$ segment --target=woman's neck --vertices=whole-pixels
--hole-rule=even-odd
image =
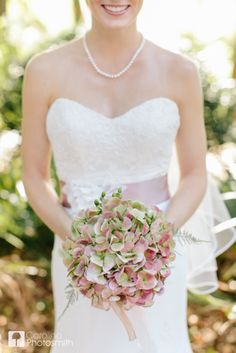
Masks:
[[[117,59],[120,60],[127,60],[127,55],[129,58],[131,52],[137,48],[141,41],[141,34],[137,30],[135,22],[133,25],[128,28],[116,29],[109,29],[93,24],[91,28],[87,33],[87,41],[90,48],[92,52],[96,53],[97,59],[101,58],[109,60],[114,60],[115,63]]]

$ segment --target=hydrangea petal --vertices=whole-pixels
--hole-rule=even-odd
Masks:
[[[103,266],[103,258],[102,260],[101,255],[98,255],[98,254],[94,252],[91,256],[90,258],[91,262],[99,266]]]
[[[104,259],[103,269],[106,273],[107,272],[114,266],[115,266],[116,262],[115,261],[115,256],[112,254],[106,253]]]
[[[154,275],[145,272],[145,271],[142,271],[138,272],[138,279],[136,284],[137,286],[137,288],[144,289],[151,289],[155,287],[157,283],[157,280]]]

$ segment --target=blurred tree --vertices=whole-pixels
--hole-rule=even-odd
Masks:
[[[204,52],[205,45],[195,38],[192,33],[187,33],[182,36],[183,42],[183,46],[182,51],[193,58],[199,65],[202,82],[204,97],[204,109],[205,123],[209,148],[220,145],[227,142],[236,142],[236,137],[233,131],[233,125],[236,112],[236,81],[232,79],[225,80],[222,82],[207,68],[203,59],[204,55],[200,55]],[[230,42],[226,43],[229,47],[231,46]]]
[[[72,0],[73,2],[73,6],[74,20],[75,26],[79,26],[83,24],[84,20],[83,15],[81,10],[80,1],[78,0]]]
[[[0,149],[0,256],[19,251],[22,257],[33,259],[49,258],[53,242],[53,238],[51,232],[41,221],[33,211],[31,207],[22,196],[21,166],[20,151],[20,145],[16,143],[16,146],[10,150],[3,156]],[[0,45],[0,144],[7,140],[9,144],[11,140],[21,136],[21,121],[22,117],[21,106],[22,100],[21,91],[25,65],[33,54],[41,51],[64,41],[68,41],[74,37],[76,28],[65,32],[61,33],[59,37],[45,39],[45,27],[37,18],[34,23],[34,16],[28,16],[27,13],[26,1],[22,1],[21,5],[24,10],[24,20],[22,23],[23,28],[28,25],[32,25],[42,32],[43,41],[37,47],[33,49],[29,56],[22,58],[21,52],[21,48],[10,40],[10,29],[8,23],[0,17],[0,36],[1,38]],[[52,165],[52,179],[58,192],[59,185],[55,170],[54,159]],[[15,136],[9,134],[11,131],[15,131]],[[79,19],[79,8],[77,8],[77,15]],[[1,146],[3,151],[5,146]]]
[[[7,0],[0,0],[0,16],[4,15],[6,12],[6,4]]]
[[[236,78],[236,33],[233,38],[232,44],[233,52],[233,71],[232,76],[235,80]]]

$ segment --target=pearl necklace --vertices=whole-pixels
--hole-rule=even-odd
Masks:
[[[117,78],[119,77],[127,71],[132,65],[141,51],[145,43],[145,39],[142,34],[142,39],[141,43],[132,57],[128,64],[120,71],[114,74],[112,74],[105,72],[98,67],[93,58],[88,48],[87,42],[86,39],[86,33],[83,38],[83,45],[86,53],[90,62],[96,71],[100,74],[108,78]]]

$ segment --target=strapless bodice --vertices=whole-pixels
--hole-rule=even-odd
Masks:
[[[132,108],[125,113],[115,118],[109,118],[73,100],[61,97],[56,99],[49,108],[46,120],[46,129],[52,148],[56,168],[59,179],[65,181],[76,180],[82,183],[127,183],[150,179],[167,173],[172,152],[172,147],[180,122],[178,106],[173,100],[165,97],[159,97],[148,100]]]

